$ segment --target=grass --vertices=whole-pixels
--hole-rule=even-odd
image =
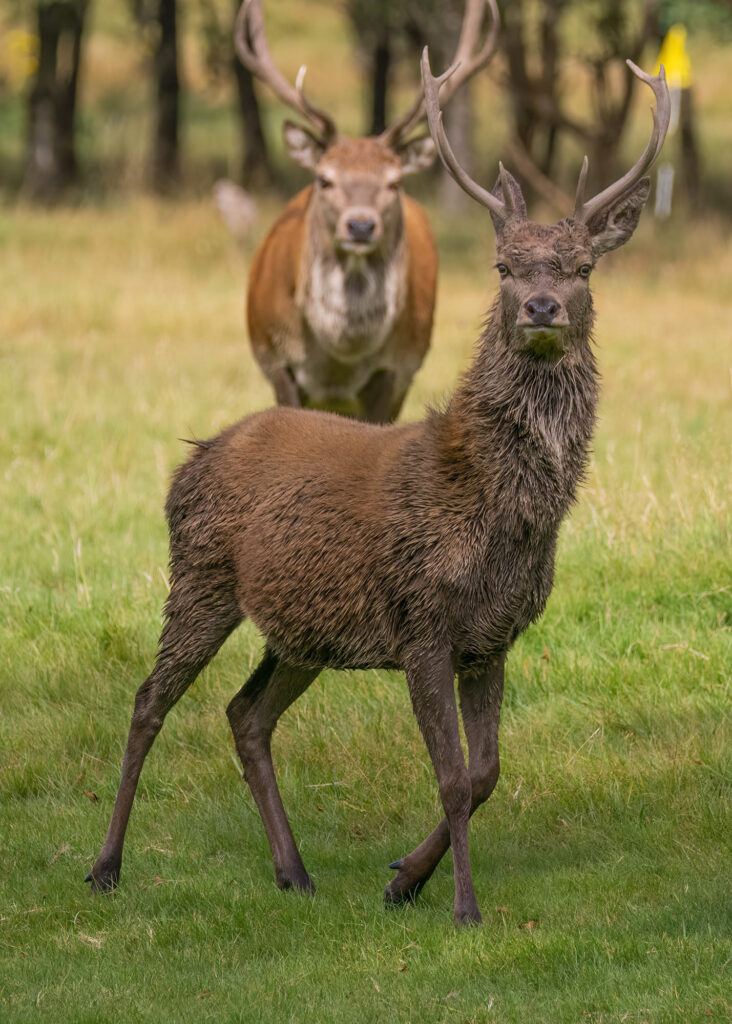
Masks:
[[[121,887],[113,898],[91,899],[82,881],[101,844],[114,798],[134,692],[152,666],[166,589],[167,549],[162,507],[171,469],[186,455],[179,437],[206,436],[272,399],[248,351],[243,329],[244,283],[254,244],[235,247],[207,201],[155,204],[125,191],[141,181],[149,123],[137,43],[122,9],[99,5],[83,87],[82,155],[97,203],[59,212],[0,207],[2,333],[0,337],[0,745],[0,1018],[3,1022],[212,1021],[504,1024],[696,1024],[732,1020],[730,876],[730,680],[732,676],[732,486],[730,480],[732,352],[728,327],[732,248],[723,222],[654,224],[648,213],[628,248],[604,260],[594,281],[603,394],[591,473],[560,539],[555,588],[544,618],[521,638],[510,655],[501,735],[502,775],[494,796],[471,823],[472,859],[484,927],[453,931],[451,861],[447,857],[415,907],[391,914],[380,903],[390,861],[415,846],[440,815],[433,774],[398,673],[325,673],[283,718],[273,744],[284,801],[318,892],[312,899],[277,891],[261,822],[241,778],[223,709],[257,660],[262,640],[245,624],[171,714],[145,768],[128,835]],[[489,218],[470,211],[448,220],[433,212],[443,267],[433,348],[407,399],[405,420],[448,392],[468,360],[495,286]],[[272,35],[285,71],[298,69],[305,29],[311,94],[354,128],[358,69],[345,60],[333,74],[332,47],[345,46],[343,22],[321,3],[308,9],[271,4]],[[236,160],[233,118],[188,49],[187,159],[193,191]],[[725,91],[728,51],[696,42],[693,56],[709,182],[728,179],[730,120]],[[495,80],[484,79],[478,103],[487,166],[499,152],[502,101]],[[20,92],[15,90],[0,114],[0,148],[10,170],[21,161]],[[278,136],[282,110],[266,103],[270,135]],[[264,203],[260,234],[278,210]]]
[[[313,900],[276,891],[261,823],[239,774],[223,708],[257,659],[261,641],[248,625],[239,630],[172,714],[146,765],[129,833],[121,888],[114,898],[90,899],[82,880],[100,845],[112,805],[134,691],[152,665],[165,590],[166,538],[161,508],[170,471],[185,453],[177,437],[204,436],[271,399],[245,343],[241,321],[246,262],[206,204],[158,205],[139,201],[49,214],[20,209],[0,215],[5,261],[3,287],[0,568],[4,613],[0,632],[1,833],[0,1014],[4,1021],[154,1021],[645,1022],[730,1020],[730,623],[730,347],[725,325],[732,251],[715,225],[658,230],[648,217],[635,240],[597,273],[598,349],[605,382],[593,464],[577,509],[562,531],[555,589],[543,620],[519,640],[510,657],[501,737],[503,774],[495,794],[471,825],[474,875],[486,923],[482,929],[454,934],[449,857],[414,908],[391,914],[380,905],[389,862],[419,841],[440,814],[432,772],[398,673],[326,673],[283,719],[274,743],[283,796],[318,892]],[[492,289],[488,218],[447,224],[435,218],[444,262],[434,347],[409,396],[406,419],[449,389],[467,360]]]

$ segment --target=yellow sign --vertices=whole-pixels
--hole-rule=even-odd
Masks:
[[[39,42],[36,36],[19,29],[12,29],[0,34],[0,79],[5,78],[11,85],[16,87],[22,85],[24,81],[36,71],[38,63],[38,56]]]
[[[658,74],[661,63],[665,67],[667,82],[670,89],[681,89],[688,88],[692,81],[690,60],[686,48],[687,29],[681,24],[674,24],[669,29],[663,42],[655,67],[654,74]]]

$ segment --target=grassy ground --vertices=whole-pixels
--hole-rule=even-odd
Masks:
[[[166,536],[161,508],[170,471],[185,453],[178,437],[204,436],[271,399],[246,347],[241,321],[246,262],[206,204],[157,205],[136,201],[103,209],[1,213],[3,331],[0,340],[0,594],[0,742],[5,753],[0,770],[0,1017],[4,1021],[95,1021],[553,1022],[696,1022],[732,1020],[730,969],[730,700],[732,604],[729,445],[732,430],[728,296],[732,251],[716,225],[659,230],[648,216],[632,243],[597,272],[598,348],[605,384],[592,471],[560,542],[556,587],[543,620],[522,637],[510,656],[502,738],[503,773],[497,791],[470,826],[474,871],[485,927],[454,933],[449,856],[415,908],[390,914],[380,904],[389,862],[419,841],[440,814],[432,772],[399,674],[326,673],[284,718],[274,743],[283,796],[318,892],[313,899],[277,892],[260,820],[240,777],[223,708],[259,655],[260,641],[245,625],[170,716],[145,770],[129,833],[121,888],[114,898],[91,899],[82,880],[100,846],[114,797],[133,695],[152,664],[166,585]],[[405,419],[441,397],[465,365],[494,287],[488,217],[437,225],[444,270],[434,346],[410,394]]]

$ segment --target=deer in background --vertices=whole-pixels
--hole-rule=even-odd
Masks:
[[[424,208],[402,192],[402,178],[431,165],[435,151],[430,135],[409,136],[425,117],[421,89],[414,106],[376,138],[347,138],[339,135],[332,117],[305,98],[302,67],[294,88],[274,65],[266,41],[260,0],[246,0],[240,9],[235,28],[235,46],[241,62],[282,100],[308,122],[309,128],[285,120],[283,136],[292,159],[315,174],[315,182],[293,197],[256,252],[249,275],[247,310],[248,329],[254,356],[273,387],[278,405],[319,407],[378,423],[396,419],[409,386],[429,347],[436,291],[437,253]],[[468,0],[456,54],[461,67],[441,91],[443,104],[494,55],[498,32],[498,13],[495,0],[488,0],[492,25],[483,46],[476,50],[487,0]]]
[[[124,837],[142,764],[167,714],[234,629],[247,616],[266,638],[262,661],[226,709],[245,776],[262,818],[280,887],[313,890],[283,808],[271,756],[271,737],[278,719],[325,667],[404,669],[413,708],[433,763],[446,816],[416,849],[390,866],[397,872],[385,891],[388,904],[414,900],[451,844],[453,849],[456,923],[480,922],[469,859],[468,818],[495,788],[499,773],[498,733],[506,654],[520,633],[541,614],[552,588],[557,535],[585,471],[595,416],[599,380],[589,337],[594,317],[589,279],[598,258],[628,241],[636,226],[651,186],[646,173],[661,149],[671,109],[663,69],[656,78],[630,68],[657,96],[652,135],[642,157],[624,176],[592,199],[585,199],[586,159],[580,177],[574,214],[551,227],[530,222],[519,185],[502,166],[493,193],[478,186],[460,167],[445,136],[438,103],[441,79],[432,78],[425,50],[422,69],[430,127],[442,159],[461,186],[490,212],[496,232],[500,288],[473,361],[445,410],[414,424],[376,426],[314,411],[274,408],[250,416],[197,448],[175,475],[166,505],[170,534],[170,590],[156,665],[137,693],[118,795],[104,845],[88,877],[95,890],[110,891],[118,882]],[[466,766],[460,742],[455,675],[470,760]]]

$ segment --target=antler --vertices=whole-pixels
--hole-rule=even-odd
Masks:
[[[425,47],[421,58],[421,70],[426,110],[430,131],[442,161],[452,176],[468,195],[487,208],[503,222],[516,213],[503,164],[499,162],[499,172],[503,195],[503,201],[475,182],[460,165],[453,152],[445,133],[440,105],[441,86],[452,77],[459,67],[455,63],[437,78],[432,75],[429,60],[428,47]]]
[[[276,67],[267,46],[260,0],[244,0],[237,14],[234,32],[234,43],[237,54],[243,65],[254,75],[264,81],[281,100],[306,119],[315,127],[323,142],[329,142],[337,136],[337,130],[334,122],[328,114],[311,103],[304,95],[303,84],[306,68],[301,66],[294,88]]]
[[[666,84],[665,70],[662,64],[658,75],[653,76],[644,72],[630,60],[626,60],[627,65],[636,76],[651,87],[656,98],[656,110],[652,109],[653,127],[649,143],[637,163],[622,177],[593,198],[586,201],[584,197],[587,175],[588,161],[585,155],[579,178],[575,202],[574,219],[586,223],[601,210],[610,205],[639,181],[656,159],[663,145],[669,124],[671,108],[668,88]]]
[[[444,74],[440,80],[445,87],[440,89],[440,98],[443,107],[464,83],[489,63],[496,50],[500,21],[496,0],[466,0],[466,6],[457,47],[449,79]],[[424,87],[419,92],[411,108],[393,123],[381,134],[380,139],[387,145],[397,145],[426,115]],[[478,41],[487,1],[491,17],[490,30],[482,47],[473,54]]]

